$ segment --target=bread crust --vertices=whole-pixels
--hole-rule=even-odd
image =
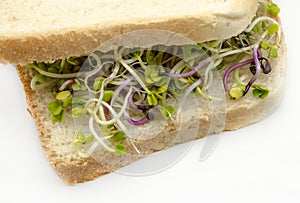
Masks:
[[[53,31],[50,24],[45,30],[37,30],[28,26],[26,29],[20,26],[21,28],[15,27],[13,23],[19,23],[13,20],[4,22],[0,21],[0,26],[2,22],[4,27],[10,30],[0,32],[0,63],[7,63],[24,65],[33,61],[40,61],[47,62],[56,59],[64,58],[72,56],[78,56],[82,54],[89,54],[104,42],[123,33],[141,29],[158,29],[165,30],[180,34],[196,42],[200,42],[218,39],[226,39],[236,35],[245,29],[255,15],[256,10],[258,5],[257,0],[244,0],[212,1],[206,0],[208,5],[213,3],[218,5],[215,9],[203,7],[199,8],[199,12],[191,14],[185,13],[179,16],[175,14],[171,14],[157,18],[153,17],[149,18],[148,16],[144,17],[142,15],[138,18],[132,18],[124,19],[120,22],[111,21],[99,22],[91,24],[88,22],[83,26],[75,26],[68,28],[56,28],[53,24]],[[39,21],[41,27],[49,22],[43,22],[43,18],[39,19],[31,19],[34,21]],[[13,31],[11,27],[14,27]]]

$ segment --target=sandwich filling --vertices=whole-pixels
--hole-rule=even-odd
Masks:
[[[248,94],[259,99],[265,99],[269,93],[268,87],[256,83],[261,74],[269,74],[272,70],[269,60],[278,57],[278,52],[281,35],[280,27],[276,19],[280,10],[276,4],[265,0],[261,0],[256,16],[246,30],[238,35],[225,40],[218,40],[183,46],[167,46],[159,45],[149,48],[126,48],[122,47],[104,53],[100,52],[95,52],[89,55],[76,56],[45,63],[36,61],[25,66],[35,71],[31,83],[31,88],[36,92],[50,86],[53,97],[53,101],[48,104],[49,115],[53,122],[63,122],[67,113],[71,113],[74,119],[88,118],[88,132],[79,131],[74,141],[74,147],[79,156],[85,158],[90,156],[91,152],[99,146],[117,155],[127,153],[125,142],[131,143],[139,154],[138,148],[134,145],[134,139],[127,130],[130,126],[142,126],[156,119],[172,120],[190,94],[209,100],[219,99],[211,95],[208,90],[214,79],[214,72],[218,72],[222,77],[223,86],[228,99],[235,100],[241,99]],[[80,96],[87,92],[94,97],[92,99]],[[100,133],[95,127],[95,122],[101,130]]]

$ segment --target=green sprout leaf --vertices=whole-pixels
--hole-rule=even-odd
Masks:
[[[83,91],[87,89],[84,84],[83,84],[77,79],[75,79],[75,83],[73,84],[72,85],[72,89],[76,91],[82,90]]]
[[[271,48],[269,52],[269,57],[277,58],[278,56],[278,47],[275,46]]]
[[[161,94],[167,91],[167,88],[164,86],[161,87],[160,86],[156,92],[157,94]]]
[[[254,31],[252,32],[259,33],[260,29],[259,25],[258,25],[254,26],[255,27],[251,30]]]
[[[58,115],[62,112],[63,108],[61,102],[60,102],[56,100],[52,102],[51,101],[48,105],[48,108],[49,112],[53,114],[54,115]]]
[[[108,91],[104,91],[103,101],[107,102],[111,100],[114,94],[114,91],[110,90],[106,90]]]
[[[39,74],[36,74],[34,77],[36,81],[40,83],[41,84],[46,82],[47,81],[47,77],[43,75]]]
[[[53,73],[61,73],[63,69],[64,68],[57,64],[51,64],[49,68],[48,67],[48,72]]]
[[[63,107],[66,108],[70,106],[71,106],[72,100],[72,95],[70,95],[70,96],[66,98],[63,102]]]
[[[77,134],[77,138],[81,143],[85,142],[85,137],[83,132],[78,132]]]
[[[120,156],[118,155],[125,154],[127,153],[127,151],[123,144],[120,143],[116,145],[115,148],[115,155]]]
[[[153,92],[149,93],[151,94],[147,94],[147,98],[148,104],[152,106],[156,106],[158,104],[158,100]]]
[[[85,143],[88,144],[92,143],[94,140],[94,136],[92,135],[88,135],[90,136],[86,137]]]
[[[36,63],[36,62],[33,63],[25,65],[26,68],[31,69],[36,69],[34,70],[38,69],[38,67]]]
[[[51,92],[54,97],[56,97],[58,90],[58,86],[56,85],[51,88]]]
[[[56,99],[62,101],[63,101],[68,98],[71,94],[71,91],[70,92],[69,90],[60,92],[56,95]]]
[[[78,97],[80,98],[74,98],[73,101],[72,105],[75,106],[84,106],[86,103],[87,101],[88,100],[82,97]]]
[[[66,79],[60,79],[57,84],[58,86],[62,86],[66,81]]]
[[[268,42],[269,41],[263,40],[260,45],[262,49],[267,50],[271,47],[273,46]]]
[[[269,2],[267,4],[267,9],[270,14],[274,16],[278,16],[279,12],[280,14],[280,9],[277,4]]]
[[[93,135],[91,135],[87,137],[86,138],[83,132],[78,132],[77,134],[77,138],[75,139],[73,143],[76,153],[82,158],[87,158],[91,155],[87,153],[82,146],[84,144],[90,144],[94,139]]]
[[[39,69],[44,70],[48,69],[47,68],[47,66],[44,62],[41,62],[37,63],[37,64],[39,68]]]
[[[80,143],[85,144],[90,144],[92,141],[93,143],[94,137],[95,136],[91,135],[87,136],[89,137],[85,137],[84,133],[80,131],[77,133],[77,139]]]
[[[268,28],[268,34],[273,34],[278,32],[279,30],[279,25],[274,23],[275,24],[271,24]]]
[[[174,116],[175,110],[176,109],[172,106],[166,106],[168,107],[159,108],[159,109],[161,113],[165,119],[169,119],[173,114]]]
[[[73,57],[69,57],[68,59],[67,57],[67,62],[72,65],[77,66],[75,65],[79,65],[79,61],[75,59],[77,58]]]
[[[99,91],[101,88],[102,84],[104,80],[104,78],[100,77],[98,79],[97,77],[94,81],[93,87],[95,91]]]
[[[243,97],[245,89],[245,86],[237,86],[232,88],[231,87],[230,93],[229,93],[232,99],[237,100]]]
[[[269,90],[265,87],[261,85],[252,85],[253,89],[254,88],[253,92],[252,92],[254,96],[262,99],[266,98],[269,94]]]
[[[163,77],[159,76],[159,72],[160,73],[158,69],[150,67],[148,67],[145,71],[145,78],[147,83],[150,84],[156,83],[160,81],[162,78]]]
[[[54,122],[60,122],[64,121],[65,117],[65,111],[63,110],[57,115],[51,114],[50,119]]]
[[[109,139],[112,141],[117,142],[122,141],[126,139],[125,133],[122,131],[118,131],[118,132],[114,134],[114,136]]]
[[[72,110],[72,117],[74,118],[78,118],[84,114],[86,113],[86,111],[84,107],[82,106],[75,106],[77,107],[73,107]]]
[[[148,49],[146,53],[146,58],[147,64],[152,64],[153,61],[155,57],[155,55],[152,51],[151,49]]]

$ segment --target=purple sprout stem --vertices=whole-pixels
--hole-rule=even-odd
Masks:
[[[130,106],[135,109],[142,110],[146,109],[142,106],[144,105],[138,105],[134,103],[133,98],[134,94],[138,91],[134,90],[131,94],[128,101],[129,101]]]
[[[130,117],[126,111],[125,115],[125,119],[132,125],[137,126],[142,125],[149,121],[148,117],[145,117],[139,120],[135,120]]]
[[[256,70],[255,74],[251,79],[246,86],[244,93],[244,95],[248,92],[253,83],[256,81],[259,76],[261,72],[261,64],[259,60],[259,56],[258,56],[259,54],[258,47],[254,47],[252,55],[253,55],[253,60],[255,64],[256,68]]]
[[[75,82],[76,81],[72,79],[68,79],[70,80],[67,80],[60,86],[58,90],[60,91],[64,91],[67,86],[71,84],[74,84]]]
[[[254,60],[253,59],[249,59],[249,60],[244,61],[237,64],[229,68],[225,73],[223,79],[224,88],[226,92],[229,92],[228,81],[229,75],[234,71],[237,69],[250,64],[254,62]]]

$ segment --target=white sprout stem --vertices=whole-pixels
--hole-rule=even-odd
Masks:
[[[109,146],[104,142],[103,138],[100,138],[96,131],[95,132],[94,125],[94,121],[93,117],[90,117],[89,122],[89,127],[91,132],[96,140],[107,150],[111,152],[114,152],[115,150]]]
[[[126,62],[122,59],[119,60],[119,61],[128,71],[135,79],[148,94],[152,93],[151,92],[146,86],[139,76],[136,73],[127,63],[124,63]]]
[[[45,71],[44,71],[38,68],[35,68],[36,71],[43,75],[51,78],[64,79],[75,78],[79,76],[81,74],[79,73],[60,74],[52,73]]]
[[[223,60],[222,58],[215,61],[216,62],[211,62],[207,68],[206,69],[205,74],[205,78],[204,85],[205,83],[208,89],[212,83],[213,79],[212,69],[216,67],[221,64],[221,63]]]
[[[134,139],[129,138],[130,142],[138,154],[140,154],[141,153],[134,143],[133,140]]]
[[[35,77],[33,77],[30,84],[31,89],[35,91],[38,90],[37,86],[36,85],[37,79],[36,81]]]
[[[209,81],[210,81],[212,76],[211,71],[215,65],[214,66],[215,62],[213,60],[207,67],[204,74],[204,84],[206,84],[207,86],[208,82]]]
[[[36,91],[40,89],[42,89],[51,85],[57,81],[58,80],[53,79],[49,82],[46,82],[39,85],[36,85],[37,80],[35,79],[37,78],[33,77],[30,83],[30,86],[32,90]]]
[[[90,65],[95,68],[97,69],[101,67],[101,61],[100,57],[96,54],[94,53],[90,53],[90,54],[87,58]],[[96,60],[96,65],[93,64],[91,60],[91,56],[92,57]]]

